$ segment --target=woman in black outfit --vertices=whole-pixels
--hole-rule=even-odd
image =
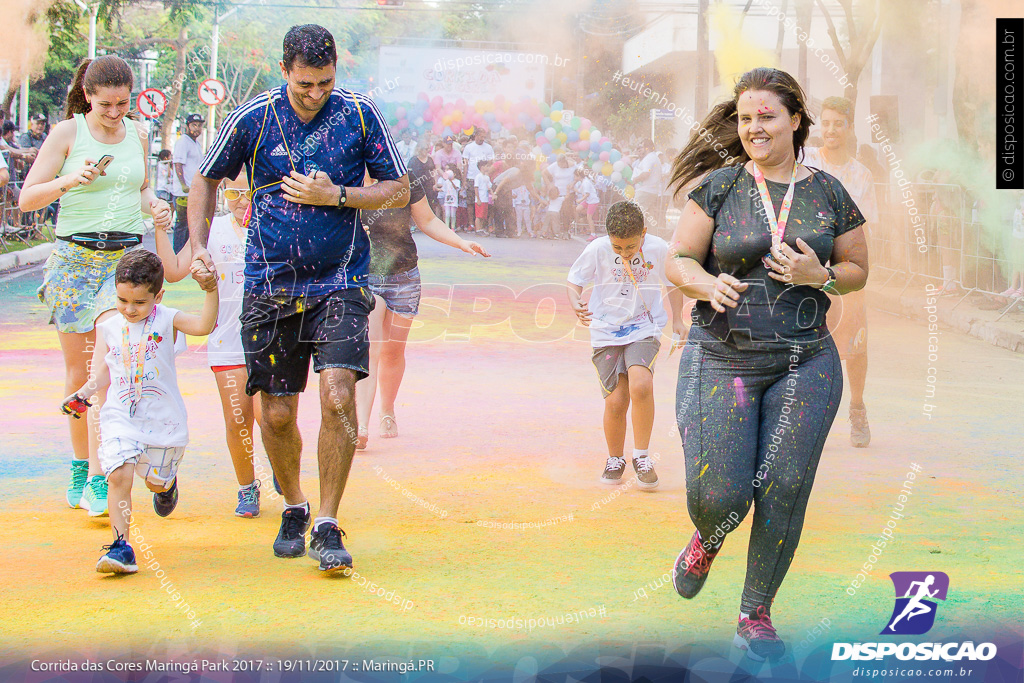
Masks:
[[[672,567],[676,591],[688,599],[698,594],[726,535],[736,528],[753,504],[754,513],[735,644],[756,661],[780,658],[786,650],[769,619],[772,602],[794,558],[818,461],[843,392],[840,359],[825,324],[829,292],[842,294],[863,288],[867,275],[867,254],[860,212],[838,179],[798,164],[811,122],[800,86],[787,72],[760,67],[741,76],[730,101],[717,105],[701,125],[711,134],[693,137],[674,163],[672,185],[678,193],[695,182],[675,233],[667,271],[670,281],[696,300],[692,326],[680,363],[676,409],[686,465],[688,509],[696,530]],[[723,165],[732,156],[739,164]]]

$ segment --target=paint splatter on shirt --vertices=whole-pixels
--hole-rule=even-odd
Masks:
[[[808,342],[817,339],[825,328],[825,316],[829,306],[828,295],[810,286],[788,286],[769,277],[761,260],[771,248],[771,231],[753,176],[742,165],[720,169],[709,174],[689,195],[715,223],[711,246],[702,266],[712,276],[727,273],[750,284],[735,307],[720,315],[705,301],[699,301],[693,311],[693,321],[721,340],[739,348],[782,348],[793,342]],[[795,239],[800,238],[814,250],[823,265],[830,259],[835,238],[863,224],[865,219],[849,194],[839,181],[824,171],[798,181],[783,242],[799,252]],[[777,216],[789,184],[767,180],[767,185]]]
[[[365,171],[378,180],[397,180],[406,174],[406,168],[379,110],[367,95],[335,88],[325,105],[308,124],[299,119],[287,97],[285,85],[252,99],[228,115],[198,172],[209,179],[235,178],[244,164],[255,189],[245,268],[246,291],[259,295],[321,295],[366,284],[370,254],[369,241],[356,209],[297,204],[287,201],[279,181],[293,170],[311,176],[318,170],[327,173],[334,184],[361,188]]]

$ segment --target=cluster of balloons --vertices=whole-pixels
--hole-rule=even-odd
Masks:
[[[426,92],[420,92],[415,103],[384,103],[380,105],[392,129],[399,133],[407,129],[419,134],[429,131],[441,135],[470,133],[477,127],[484,127],[493,134],[505,129],[523,128],[534,135],[533,154],[543,161],[548,157],[569,151],[575,151],[589,169],[606,177],[628,197],[632,198],[634,191],[631,183],[633,170],[610,139],[594,126],[590,120],[566,111],[562,102],[547,103],[525,96],[514,102],[499,94],[491,100],[478,100],[471,104],[462,99],[445,103],[440,96],[429,97]]]

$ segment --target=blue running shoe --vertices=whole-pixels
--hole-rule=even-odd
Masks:
[[[312,532],[310,539],[308,557],[319,561],[319,571],[326,571],[339,570],[352,567],[352,556],[344,547],[341,538],[345,535],[344,531],[334,524],[325,522]]]
[[[274,488],[277,494],[283,495],[283,491],[281,487],[275,474],[272,471],[272,475]]]
[[[176,476],[170,488],[166,491],[154,493],[153,500],[153,504],[156,514],[162,517],[167,517],[173,512],[178,502],[178,490]]]
[[[66,499],[68,504],[73,510],[82,507],[81,502],[82,496],[88,480],[88,460],[71,459],[71,479],[66,494]]]
[[[236,515],[241,517],[250,518],[258,517],[260,513],[260,503],[259,480],[254,480],[249,486],[243,487],[238,491],[238,504],[235,511]]]
[[[138,569],[134,552],[131,546],[120,535],[111,545],[103,546],[108,552],[99,559],[95,570],[100,573],[127,574],[136,573]]]

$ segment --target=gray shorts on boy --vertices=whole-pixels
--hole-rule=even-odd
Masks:
[[[653,336],[624,345],[599,347],[593,350],[593,362],[597,370],[602,387],[604,397],[611,395],[618,383],[618,374],[627,374],[630,366],[641,365],[653,371],[661,343],[657,337]]]

